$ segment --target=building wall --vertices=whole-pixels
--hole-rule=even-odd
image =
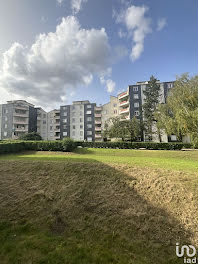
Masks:
[[[95,109],[96,104],[93,104],[89,103],[84,105],[84,139],[87,141],[95,141]]]
[[[102,125],[102,129],[104,129],[105,122],[109,120],[110,118],[117,117],[119,114],[119,102],[117,97],[111,96],[110,97],[110,102],[106,103],[107,104],[102,105],[102,113],[101,111],[102,115],[101,119]]]
[[[11,139],[13,134],[13,105],[11,104],[3,104],[2,107],[2,139]]]
[[[75,140],[84,140],[85,136],[84,131],[84,104],[80,102],[74,102],[73,105],[70,105],[70,137]]]
[[[40,134],[43,140],[47,140],[48,137],[46,136],[48,135],[47,132],[47,113],[41,108],[37,108],[37,133]]]
[[[61,139],[65,138],[66,137],[70,137],[70,106],[68,105],[64,105],[66,106],[61,106],[60,109],[60,135]]]
[[[60,135],[60,111],[59,109],[55,109],[51,111],[47,114],[47,136],[48,140],[60,140],[61,136]]]

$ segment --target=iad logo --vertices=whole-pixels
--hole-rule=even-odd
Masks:
[[[184,263],[198,263],[197,261],[198,261],[197,257],[195,257],[195,256],[197,252],[195,247],[191,245],[185,245],[181,247],[181,250],[179,244],[180,243],[176,243],[176,255],[181,258],[182,257],[184,257]]]

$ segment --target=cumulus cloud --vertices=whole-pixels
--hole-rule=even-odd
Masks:
[[[148,12],[149,8],[146,6],[137,6],[131,5],[121,12],[121,13],[117,14],[116,19],[117,23],[123,23],[126,27],[128,31],[129,36],[131,36],[132,40],[132,48],[130,58],[131,56],[132,61],[134,61],[138,59],[142,53],[144,49],[144,41],[147,35],[152,32],[151,23],[151,19],[148,17],[146,17],[146,13]],[[114,15],[115,17],[115,12]]]
[[[106,86],[106,89],[108,93],[112,93],[115,90],[116,84],[114,81],[109,78],[111,76],[112,70],[111,68],[108,68],[106,72],[102,73],[101,77],[100,75],[100,80],[101,84]]]
[[[64,0],[56,0],[59,5],[61,5],[62,4]]]
[[[166,18],[161,18],[158,20],[157,27],[157,31],[161,31],[167,24],[167,22]]]
[[[19,96],[22,98],[29,98],[36,103],[47,106],[53,103],[61,103],[64,97],[77,87],[81,87],[91,84],[94,75],[101,76],[108,68],[111,58],[110,48],[107,35],[104,28],[99,30],[93,29],[88,30],[82,29],[78,21],[75,17],[71,16],[63,19],[54,32],[39,35],[31,47],[27,47],[15,42],[3,55],[0,67],[0,90],[3,94],[3,88],[8,93]]]
[[[82,4],[87,2],[89,0],[71,0],[71,7],[73,11],[74,14],[80,13],[78,12],[81,10],[82,6]]]
[[[121,38],[126,38],[127,37],[127,33],[125,32],[120,28],[118,31],[118,36]]]

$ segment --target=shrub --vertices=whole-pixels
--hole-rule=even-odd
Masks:
[[[0,154],[4,154],[9,153],[19,152],[25,150],[25,144],[22,142],[2,142],[0,145]]]
[[[20,136],[20,140],[26,140],[24,141],[28,140],[33,141],[31,140],[39,141],[37,140],[42,140],[42,138],[39,134],[35,132],[30,132],[32,133],[28,133]]]
[[[74,150],[77,146],[77,144],[70,138],[66,138],[62,141],[63,151],[68,152],[70,152]]]
[[[142,149],[140,148],[155,150],[181,150],[184,146],[186,144],[178,143],[163,143],[145,142],[131,142],[133,143],[127,142],[77,142],[78,146],[84,147],[95,148],[108,148],[117,149],[115,148],[122,149]]]

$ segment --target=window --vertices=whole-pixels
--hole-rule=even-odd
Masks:
[[[76,127],[74,124],[72,128],[75,129]]]
[[[43,114],[43,118],[46,118],[46,114]]]
[[[104,110],[103,113],[106,114],[109,112],[106,110]]]
[[[139,103],[137,102],[138,103],[134,103],[134,107],[137,108],[139,107]]]
[[[86,114],[91,114],[92,112],[91,111],[87,111]]]
[[[87,135],[90,135],[88,136],[92,135],[92,131],[87,131]]]
[[[93,128],[92,127],[92,124],[88,124],[87,127],[89,129]]]
[[[63,125],[63,129],[67,129],[67,125]]]
[[[80,125],[80,129],[83,129],[83,125]]]
[[[65,112],[64,111],[63,116],[67,116],[67,112]]]
[[[117,110],[114,110],[114,114],[117,114]]]
[[[83,131],[80,131],[80,136],[83,136]]]
[[[8,117],[5,117],[5,121],[9,120],[8,119]]]
[[[92,121],[92,118],[91,117],[87,117],[87,121],[90,122]]]
[[[91,105],[87,105],[87,109],[90,109],[92,106]]]
[[[138,87],[136,85],[134,88],[133,86],[133,91],[136,92],[138,91]]]
[[[64,137],[67,136],[67,132],[63,132],[63,135]]]
[[[139,95],[138,94],[134,94],[134,99],[139,99]]]
[[[168,88],[172,88],[173,87],[173,83],[168,83],[167,86]]]
[[[72,113],[73,118],[76,114],[76,112],[72,112]]]
[[[75,136],[75,131],[73,131],[72,134],[72,136]]]
[[[46,124],[46,120],[43,120],[43,124]]]
[[[7,124],[5,124],[5,130],[7,128]]]
[[[67,110],[67,107],[65,106],[64,105],[63,110]]]
[[[50,130],[53,130],[53,126],[50,126]]]
[[[4,109],[4,113],[7,114],[8,113],[8,109]]]
[[[75,123],[75,118],[72,118],[72,122]]]
[[[84,115],[83,114],[82,110],[81,112],[80,110],[80,116]]]
[[[72,106],[72,110],[75,110],[75,106]]]
[[[115,107],[117,107],[117,104],[112,105]]]
[[[92,137],[87,137],[87,141],[92,141]]]
[[[136,111],[134,112],[135,116],[139,116],[139,111]]]
[[[80,122],[83,122],[83,120],[84,119],[80,118]]]
[[[67,119],[63,119],[63,123],[67,123]]]
[[[7,132],[4,132],[4,137],[7,137]]]

